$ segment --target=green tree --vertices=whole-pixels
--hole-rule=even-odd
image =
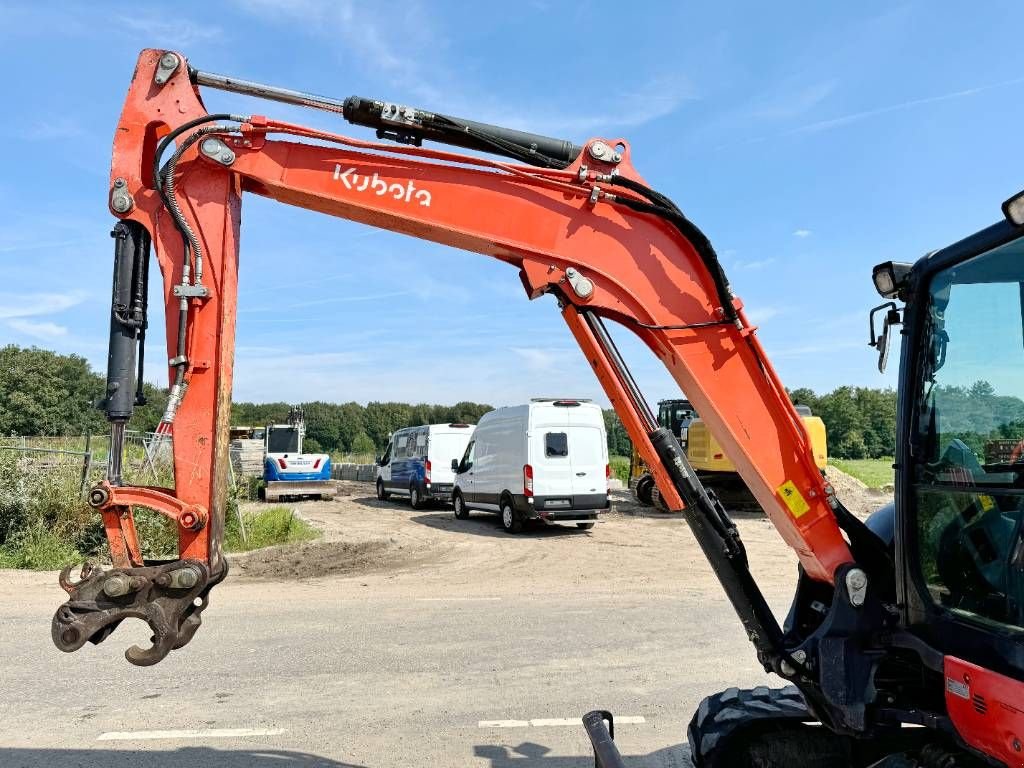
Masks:
[[[0,434],[45,435],[80,434],[85,431],[98,431],[104,428],[104,419],[94,406],[104,394],[104,380],[91,370],[87,361],[76,355],[62,355],[46,350],[8,345],[0,349]]]
[[[375,446],[373,440],[365,432],[361,432],[352,440],[350,451],[355,454],[375,454]]]
[[[606,429],[609,455],[631,456],[632,452],[632,444],[624,427],[616,412],[612,409],[603,409],[603,415]]]
[[[375,402],[368,403],[364,413],[364,423],[365,431],[373,441],[378,451],[382,451],[386,445],[390,434],[401,427],[408,426],[412,412],[412,407],[406,403],[386,402]]]

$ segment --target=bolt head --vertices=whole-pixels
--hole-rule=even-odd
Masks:
[[[220,151],[221,145],[220,140],[213,138],[207,138],[202,143],[202,151],[209,155],[215,155]]]
[[[119,177],[114,180],[114,187],[120,188],[126,186],[126,182],[124,178]]]
[[[109,493],[103,488],[94,488],[90,491],[89,498],[89,502],[92,507],[101,507],[109,500]]]
[[[126,195],[116,195],[112,198],[111,205],[112,209],[119,213],[126,213],[132,208],[132,201],[130,197]]]
[[[132,588],[132,583],[129,578],[121,574],[117,574],[108,578],[104,583],[103,590],[108,596],[117,597],[127,594]]]
[[[179,62],[178,56],[173,53],[169,52],[163,55],[160,60],[161,65],[166,68],[172,68],[177,66]]]

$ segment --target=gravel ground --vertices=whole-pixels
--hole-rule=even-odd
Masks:
[[[215,592],[194,641],[153,668],[130,667],[120,654],[132,642],[147,645],[148,631],[140,621],[126,621],[108,641],[65,656],[49,640],[50,616],[63,598],[54,573],[0,571],[0,645],[5,651],[0,718],[0,765],[13,768],[114,768],[143,765],[161,768],[403,768],[410,766],[497,768],[586,768],[594,763],[578,717],[592,708],[606,708],[636,721],[618,728],[617,739],[630,768],[687,768],[686,723],[703,696],[731,686],[780,685],[761,670],[737,620],[682,518],[630,515],[628,496],[616,494],[616,508],[592,530],[536,527],[510,537],[492,515],[476,514],[460,522],[448,508],[411,510],[407,503],[377,501],[369,484],[343,483],[335,501],[296,503],[296,512],[324,531],[323,540],[232,557],[232,574]],[[757,579],[776,614],[786,612],[795,581],[796,559],[765,518],[749,515],[737,519]],[[853,506],[856,486],[839,493]]]

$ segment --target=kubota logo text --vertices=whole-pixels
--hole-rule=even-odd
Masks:
[[[347,189],[359,192],[371,191],[378,196],[389,195],[395,199],[409,203],[414,200],[423,206],[429,207],[431,203],[431,194],[428,190],[416,188],[412,180],[407,181],[404,185],[396,182],[389,184],[384,180],[379,178],[376,172],[371,176],[360,175],[353,166],[343,171],[341,166],[336,163],[333,175],[333,180],[342,182]]]

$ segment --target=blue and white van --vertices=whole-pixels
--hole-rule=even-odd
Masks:
[[[401,429],[393,433],[383,456],[378,458],[376,487],[378,500],[388,500],[392,495],[408,497],[413,508],[418,509],[431,500],[450,502],[455,478],[451,462],[461,458],[474,432],[475,425],[462,423],[449,423],[417,426]]]

